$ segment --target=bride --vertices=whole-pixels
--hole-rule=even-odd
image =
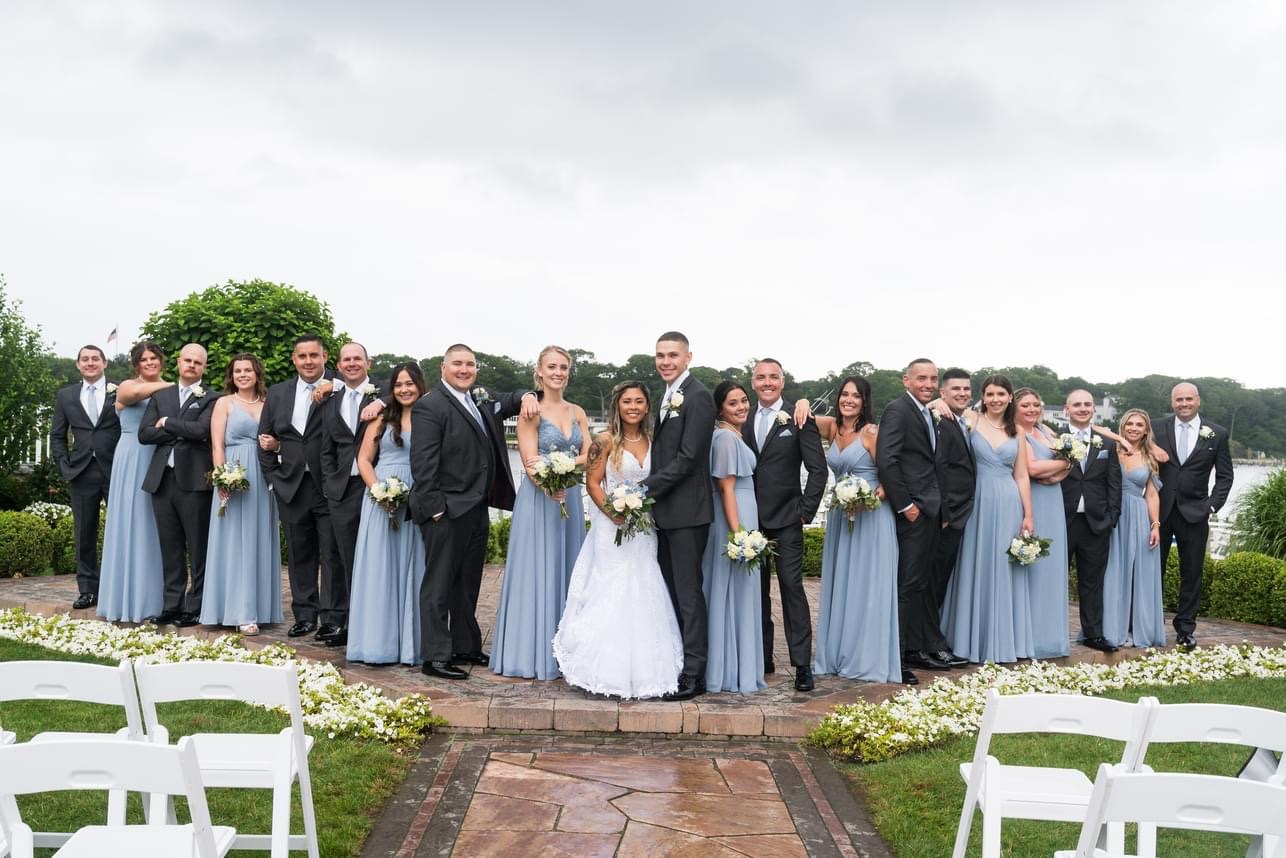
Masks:
[[[591,499],[591,528],[572,571],[564,612],[553,641],[553,651],[566,682],[591,692],[628,698],[657,697],[675,690],[683,662],[682,642],[673,608],[657,560],[657,540],[654,532],[639,534],[615,546],[617,525],[622,523],[602,511],[607,492],[623,483],[638,484],[650,473],[649,398],[642,382],[625,381],[613,388],[608,429],[596,437],[590,450],[586,482]]]

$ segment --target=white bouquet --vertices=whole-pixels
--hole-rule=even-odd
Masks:
[[[372,500],[388,513],[391,526],[394,531],[399,530],[399,510],[409,497],[411,489],[407,483],[395,476],[390,476],[383,480],[378,481],[369,487],[367,491]]]
[[[1025,567],[1035,563],[1037,559],[1049,556],[1049,548],[1053,540],[1048,538],[1043,538],[1024,532],[1022,535],[1013,539],[1006,552],[1011,562]]]
[[[217,517],[224,517],[226,512],[226,506],[232,494],[249,489],[249,483],[244,465],[237,462],[226,462],[222,465],[216,467],[207,474],[207,480],[214,488],[220,490],[220,505],[217,513]]]
[[[749,531],[740,527],[737,531],[729,532],[725,550],[726,555],[731,561],[742,564],[746,567],[746,571],[750,572],[763,565],[766,559],[775,555],[775,542],[767,538],[758,530]]]
[[[652,532],[653,524],[650,508],[656,503],[654,499],[647,497],[647,489],[642,484],[621,484],[609,492],[602,506],[608,516],[624,518],[624,523],[618,526],[615,536],[615,545],[620,546],[623,539],[628,539],[640,533]]]
[[[848,475],[836,481],[830,493],[830,506],[844,510],[847,518],[849,532],[851,532],[856,515],[860,510],[877,508],[882,504],[880,499],[875,493],[866,479],[853,475]]]
[[[581,484],[584,471],[572,453],[556,450],[542,456],[533,469],[534,473],[530,477],[533,483],[547,494],[551,496]],[[569,515],[565,500],[559,501],[561,519],[567,519]]]

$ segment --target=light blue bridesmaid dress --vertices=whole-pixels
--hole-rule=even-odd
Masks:
[[[151,505],[151,495],[142,490],[142,484],[156,447],[139,443],[138,428],[150,399],[145,399],[123,409],[119,414],[121,434],[113,459],[105,525],[97,610],[97,616],[104,619],[137,622],[161,614],[164,600],[159,538]]]
[[[851,532],[846,514],[836,507],[828,511],[822,561],[822,582],[817,625],[814,672],[877,682],[900,682],[901,675],[897,594],[898,544],[893,510],[886,503],[874,509],[857,512]],[[850,474],[867,480],[873,491],[878,485],[878,475],[874,461],[859,439],[841,450],[836,442],[831,444],[826,457],[836,481]]]
[[[1053,658],[1069,655],[1070,649],[1068,579],[1068,553],[1066,549],[1066,516],[1061,485],[1040,484],[1034,479],[1030,481],[1033,524],[1037,536],[1052,539],[1049,556],[1038,560],[1026,568],[1033,655],[1037,658]],[[1028,438],[1028,445],[1036,459],[1049,460],[1054,456],[1048,446]]]
[[[398,509],[398,529],[394,530],[388,513],[365,493],[362,503],[350,593],[348,641],[346,655],[349,660],[375,664],[400,663],[411,665],[420,663],[419,592],[425,572],[425,551],[421,532],[414,522],[404,520],[405,506]],[[380,437],[375,472],[378,481],[394,476],[409,486],[413,484],[410,465],[411,432],[402,432],[400,447],[394,441],[391,428],[386,427]]]
[[[560,505],[524,476],[515,500],[504,577],[496,615],[490,669],[499,675],[547,680],[561,675],[551,647],[562,615],[571,572],[586,535],[582,488],[574,487],[565,492],[568,518],[561,518]],[[581,451],[583,437],[578,422],[574,422],[569,436],[565,436],[557,425],[542,417],[538,427],[538,451],[542,456],[558,450],[577,457]]]
[[[1151,470],[1145,465],[1127,470],[1123,467],[1121,514],[1111,538],[1109,559],[1104,578],[1104,638],[1119,647],[1131,636],[1134,647],[1165,646],[1166,640],[1159,547],[1149,548],[1150,519],[1144,494]]]
[[[713,485],[714,513],[702,562],[703,588],[707,608],[708,636],[706,687],[708,691],[752,693],[764,687],[760,571],[727,559],[726,548],[730,528],[720,495]],[[720,429],[713,433],[710,455],[712,481],[731,476],[735,477],[734,496],[740,526],[747,531],[758,530],[758,514],[753,481],[756,458],[750,448],[732,431]]]
[[[224,517],[218,517],[219,493],[213,491],[202,605],[200,620],[202,624],[235,625],[255,623],[278,623],[282,621],[281,568],[277,507],[261,471],[258,458],[258,421],[234,402],[230,409],[225,432],[225,461],[240,463],[245,467],[249,488],[230,496]]]
[[[980,432],[973,432],[972,438],[977,466],[975,504],[963,534],[959,561],[948,587],[944,605],[944,631],[954,653],[973,662],[1009,663],[1034,655],[1026,569],[1010,562],[1006,550],[1021,529],[1023,509],[1012,471],[1019,447],[1017,438],[1008,438],[995,449]]]

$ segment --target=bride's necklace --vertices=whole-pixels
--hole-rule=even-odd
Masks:
[[[234,393],[234,395],[238,400],[248,404],[255,404],[260,401],[261,397],[257,395],[253,400],[248,400],[241,396],[239,392]]]

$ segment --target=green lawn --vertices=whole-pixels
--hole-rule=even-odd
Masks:
[[[965,788],[958,770],[959,763],[972,759],[976,739],[967,736],[931,750],[908,754],[890,761],[873,764],[837,764],[856,793],[870,805],[879,833],[890,843],[900,858],[942,858],[951,854]],[[993,738],[991,752],[1002,762],[1031,765],[1076,767],[1093,779],[1100,762],[1117,762],[1123,749],[1120,742],[1051,735],[1012,735]],[[1286,710],[1286,679],[1237,679],[1182,687],[1142,688],[1105,695],[1128,701],[1151,694],[1164,703],[1193,702],[1231,703]],[[1156,771],[1186,771],[1233,776],[1239,771],[1250,752],[1238,746],[1202,744],[1152,745],[1146,760]],[[1075,849],[1080,825],[1005,819],[1002,829],[1002,853],[1017,858],[1052,855],[1056,849]],[[1163,829],[1158,834],[1158,854],[1210,858],[1241,858],[1245,853],[1247,838]],[[968,855],[980,855],[981,815],[975,813]]]
[[[404,778],[414,752],[373,741],[347,738],[331,739],[315,733],[316,742],[309,759],[321,856],[356,856],[380,810]],[[0,726],[17,733],[19,742],[42,730],[59,729],[111,732],[126,725],[120,708],[58,701],[0,702]],[[158,717],[170,729],[172,740],[194,732],[275,732],[289,725],[287,717],[248,705],[221,701],[158,705]],[[36,830],[73,830],[84,824],[103,823],[107,796],[96,792],[64,792],[25,797],[18,802],[25,821]],[[271,794],[266,790],[209,789],[207,793],[213,823],[231,825],[244,832],[265,834],[270,830]],[[0,639],[0,660],[69,660],[108,663],[97,659],[67,655],[40,647]],[[303,832],[296,785],[292,832]],[[137,795],[131,795],[130,822],[143,822]],[[262,852],[234,851],[234,855],[267,854]]]

